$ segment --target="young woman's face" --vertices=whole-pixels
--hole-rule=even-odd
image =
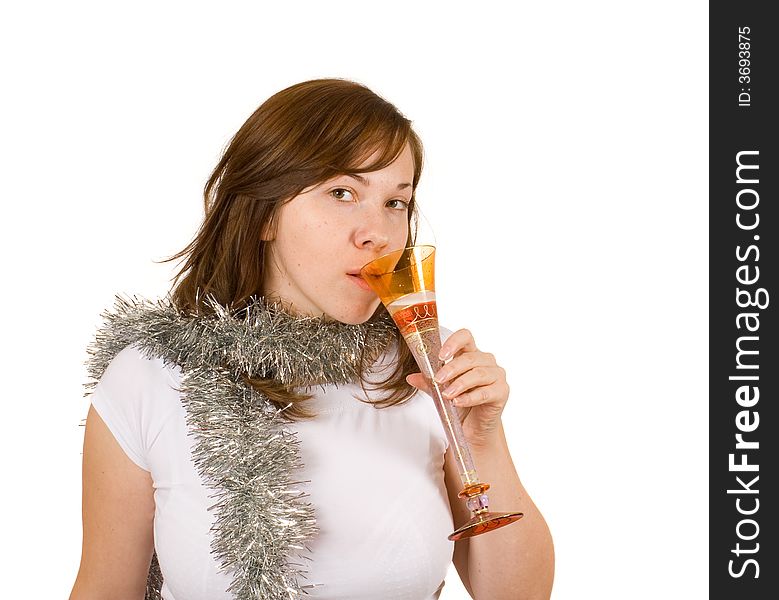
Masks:
[[[291,304],[293,312],[315,316],[325,316],[344,323],[357,324],[367,321],[381,301],[356,274],[366,263],[386,253],[406,246],[408,233],[408,204],[411,200],[414,165],[411,147],[407,146],[393,163],[383,169],[354,176],[341,175],[306,190],[281,207],[278,214],[275,237],[268,244],[268,259],[264,291],[266,296],[278,297]],[[371,157],[363,164],[370,164]]]

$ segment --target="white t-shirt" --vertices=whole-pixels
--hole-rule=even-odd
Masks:
[[[353,394],[365,398],[359,384],[311,388],[315,396],[305,405],[316,413],[316,418],[289,424],[301,442],[302,472],[295,472],[295,479],[311,481],[301,486],[315,510],[319,532],[311,541],[306,583],[322,584],[309,591],[312,598],[347,600],[429,600],[438,598],[453,555],[454,543],[446,539],[454,524],[444,482],[444,454],[449,444],[431,398],[419,392],[402,405],[379,409],[353,398]],[[215,513],[207,509],[214,504],[190,456],[195,439],[189,435],[179,389],[182,369],[164,364],[162,359],[149,359],[133,346],[128,346],[112,360],[91,396],[91,402],[129,458],[152,476],[155,502],[154,541],[164,580],[161,596],[166,600],[213,600],[233,598],[226,590],[232,581],[231,574],[223,572],[210,550]],[[451,332],[442,328],[444,340]]]

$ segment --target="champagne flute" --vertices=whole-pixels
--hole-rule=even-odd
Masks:
[[[437,314],[434,277],[435,246],[417,245],[394,251],[370,262],[361,269],[360,275],[380,298],[400,330],[432,392],[432,396],[456,462],[463,486],[460,493],[472,515],[471,519],[451,533],[447,539],[456,540],[485,533],[514,522],[524,515],[520,512],[490,512],[487,492],[490,484],[479,481],[468,445],[465,439],[457,410],[451,401],[443,397],[439,384],[433,378],[444,363],[439,358],[441,343]]]

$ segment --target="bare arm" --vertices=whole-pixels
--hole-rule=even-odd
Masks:
[[[554,570],[554,554],[551,536],[545,520],[521,484],[509,452],[502,425],[494,436],[485,446],[472,445],[471,449],[480,477],[491,484],[489,492],[490,510],[499,511],[517,510],[524,513],[524,517],[515,523],[492,532],[455,542],[453,562],[469,594],[476,599],[546,600],[550,597]],[[458,495],[463,486],[450,450],[445,457],[445,480],[455,523],[458,527],[472,516]]]
[[[144,599],[148,571],[153,551],[153,520],[155,508],[151,475],[128,458],[94,408],[90,406],[86,422],[83,457],[82,513],[83,525],[83,541],[80,567],[69,600]]]
[[[461,328],[447,337],[439,354],[440,360],[449,360],[436,373],[435,380],[442,389],[443,398],[452,399],[457,409],[474,462],[482,481],[492,485],[488,493],[491,511],[519,511],[524,513],[524,518],[515,523],[488,533],[455,542],[453,562],[469,594],[477,600],[548,600],[551,594],[554,572],[554,550],[551,535],[543,517],[524,489],[510,455],[501,418],[510,390],[506,378],[506,371],[498,365],[494,355],[479,350],[471,332]],[[445,482],[455,524],[460,525],[471,517],[459,495],[462,485],[451,447],[445,455]],[[430,386],[419,372],[407,377],[407,381],[432,395]]]

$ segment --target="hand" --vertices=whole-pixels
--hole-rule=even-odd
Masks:
[[[469,446],[485,446],[492,442],[499,433],[501,422],[501,415],[508,399],[509,393],[505,370],[497,365],[494,355],[478,350],[471,332],[466,329],[460,329],[452,334],[442,347],[440,356],[444,359],[453,356],[438,372],[436,377],[445,398],[454,401],[455,406],[462,409],[460,413],[464,433]],[[406,378],[407,382],[432,396],[432,392],[421,373],[415,373]]]

